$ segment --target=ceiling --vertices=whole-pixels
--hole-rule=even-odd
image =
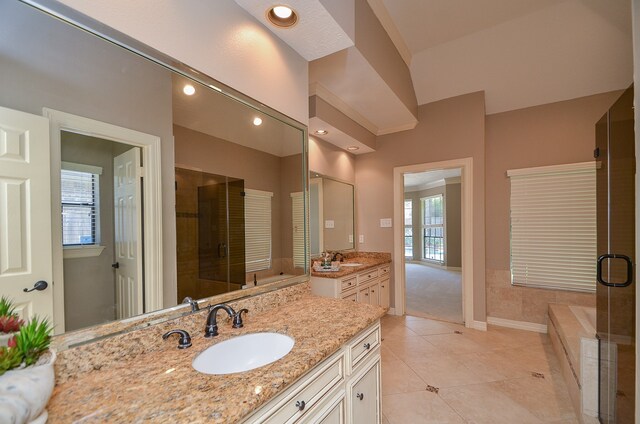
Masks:
[[[293,32],[273,31],[304,57],[317,57],[325,53],[309,52],[319,45],[328,45],[327,55],[310,62],[310,95],[317,95],[376,136],[413,128],[416,123],[415,114],[392,82],[405,79],[419,105],[473,92],[484,91],[486,114],[492,114],[627,88],[632,82],[631,0],[304,0],[291,0],[300,7],[305,4],[321,11],[318,20],[328,29],[318,38],[317,26],[298,24],[293,42]],[[394,57],[384,52],[385,42],[375,30],[378,25],[405,71],[389,74],[381,57],[393,61]],[[268,4],[269,0],[235,0],[249,11],[257,3],[252,13],[268,27],[258,12]],[[350,9],[355,23],[352,28],[345,24],[344,13]],[[341,46],[351,40],[355,44],[340,51]],[[371,15],[376,24],[372,26],[366,15]],[[372,52],[371,43],[377,45],[378,53]],[[335,4],[340,4],[340,13],[336,13]]]
[[[440,186],[445,185],[445,179],[458,178],[461,176],[461,168],[456,168],[452,169],[437,170],[417,173],[404,173],[404,191],[407,192],[418,191]]]

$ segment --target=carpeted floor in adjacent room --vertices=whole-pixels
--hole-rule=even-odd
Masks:
[[[458,323],[463,323],[462,306],[461,272],[448,270],[431,266],[411,263],[406,263],[406,304],[407,314],[435,318]]]

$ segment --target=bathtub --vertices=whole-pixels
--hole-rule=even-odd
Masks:
[[[597,423],[598,401],[598,342],[596,338],[596,308],[570,305],[550,304],[548,332],[555,351],[559,359],[563,376],[568,388],[574,408],[579,418],[581,423]]]

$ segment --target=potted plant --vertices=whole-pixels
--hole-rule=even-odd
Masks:
[[[48,320],[35,317],[27,323],[22,325],[9,341],[7,346],[0,347],[0,422],[25,423],[46,423],[48,414],[45,408],[54,388],[54,364],[56,356],[54,351],[49,349],[52,328]]]
[[[0,346],[7,346],[9,341],[24,323],[15,311],[15,307],[10,299],[4,296],[0,297]]]

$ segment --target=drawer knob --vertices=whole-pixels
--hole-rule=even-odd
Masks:
[[[295,405],[299,410],[299,411],[303,411],[306,405],[305,401],[297,401]]]
[[[366,343],[362,346],[366,349],[369,350],[371,346],[370,347],[370,343]]]
[[[362,401],[364,399],[364,395],[363,393],[360,393],[356,394],[356,397],[360,400]]]

